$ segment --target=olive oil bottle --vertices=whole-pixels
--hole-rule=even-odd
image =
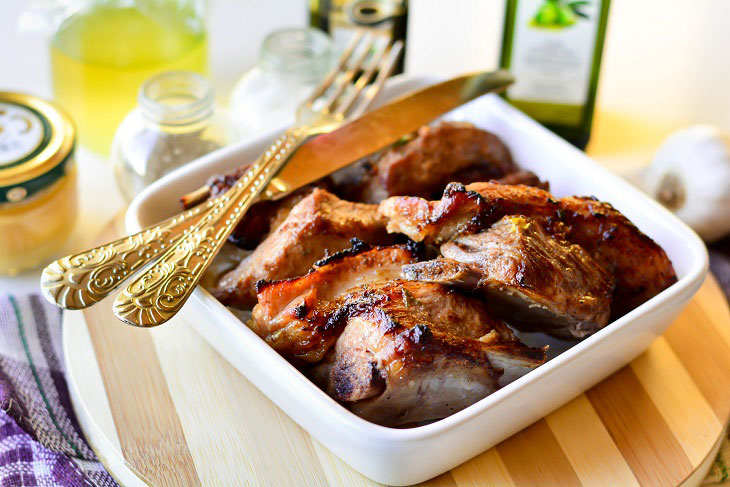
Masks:
[[[382,37],[384,41],[397,40],[402,40],[405,46],[408,7],[407,0],[310,0],[310,25],[329,33],[333,38],[337,47],[342,49],[354,31],[359,28],[366,28]],[[402,73],[405,50],[398,64],[392,74]]]
[[[501,66],[510,70],[516,79],[515,84],[508,89],[504,95],[512,104],[579,148],[584,149],[589,140],[610,0],[507,0],[501,59]]]
[[[107,155],[115,131],[128,112],[136,106],[139,89],[145,80],[160,72],[183,70],[205,74],[207,63],[207,47],[202,0],[95,0],[64,20],[51,40],[50,53],[52,75],[55,98],[70,114],[77,126],[81,144],[99,154]]]

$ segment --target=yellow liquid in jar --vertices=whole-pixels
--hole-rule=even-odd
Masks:
[[[80,143],[102,155],[108,154],[114,133],[126,114],[136,106],[139,88],[146,79],[163,71],[186,70],[205,74],[207,65],[207,41],[204,32],[193,32],[172,6],[155,14],[142,12],[136,8],[99,5],[85,12],[74,15],[64,22],[52,40],[50,52],[53,83],[56,101],[67,110],[76,124]]]
[[[60,251],[73,228],[77,213],[77,168],[71,164],[64,176],[49,187],[21,202],[0,204],[0,274],[11,275],[45,264]]]

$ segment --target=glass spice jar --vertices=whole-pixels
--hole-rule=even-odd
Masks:
[[[75,162],[73,157],[76,140],[75,129],[71,121],[58,107],[47,101],[30,95],[0,91],[0,274],[11,275],[42,265],[59,251],[71,232],[77,216],[77,182]]]
[[[262,45],[258,64],[243,75],[232,91],[230,102],[231,117],[242,137],[249,137],[294,123],[296,108],[307,98],[333,65],[333,44],[331,38],[320,30],[312,28],[292,28],[276,31],[267,36]]]
[[[227,144],[235,139],[235,129],[226,116],[215,108],[212,86],[204,77],[192,72],[179,71],[163,73],[146,81],[140,89],[137,107],[128,114],[119,127],[112,143],[111,158],[117,183],[123,195],[130,200],[150,184],[171,171],[187,163]]]

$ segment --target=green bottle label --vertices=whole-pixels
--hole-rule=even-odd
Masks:
[[[520,0],[516,6],[509,64],[509,68],[516,78],[516,83],[507,91],[507,97],[518,107],[540,121],[569,125],[581,124],[583,109],[589,98],[595,46],[600,19],[602,0]]]

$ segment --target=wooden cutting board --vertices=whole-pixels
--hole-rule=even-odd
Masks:
[[[149,330],[126,327],[113,316],[109,299],[87,310],[64,313],[64,344],[68,379],[76,412],[89,441],[110,471],[123,485],[185,486],[298,485],[330,485],[353,486],[376,485],[337,458],[275,406],[201,338],[186,321],[184,312],[165,326]],[[450,486],[495,485],[698,485],[711,465],[730,414],[730,314],[726,300],[711,275],[672,327],[635,361],[563,407],[473,459],[425,484]],[[105,241],[122,231],[115,224],[106,230]]]

